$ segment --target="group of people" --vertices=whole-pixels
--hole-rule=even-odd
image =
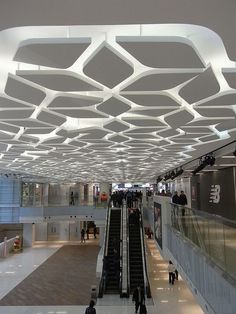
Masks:
[[[142,192],[137,190],[136,191],[126,190],[128,191],[124,191],[120,190],[122,191],[117,191],[113,192],[111,196],[111,200],[113,204],[114,207],[121,207],[124,199],[125,201],[126,199],[127,206],[128,208],[137,207],[139,199],[141,202],[142,198]]]
[[[183,190],[182,192],[181,190],[180,195],[179,195],[177,191],[175,191],[173,196],[172,199],[172,203],[179,205],[181,205],[182,216],[185,216],[185,207],[187,204],[187,198]]]
[[[86,232],[84,228],[82,228],[81,233],[81,243],[85,243],[86,242],[85,235],[85,233],[87,237],[86,237],[88,241],[89,239],[90,229],[88,228],[87,227]],[[93,234],[95,240],[97,237],[97,229],[95,225],[93,228]]]
[[[135,304],[135,313],[138,313],[138,309],[139,310],[139,314],[146,314],[147,312],[147,310],[145,304],[145,298],[144,291],[139,284],[134,291],[132,298],[132,300]],[[89,306],[86,308],[85,313],[86,314],[96,314],[96,310],[94,306],[95,306],[95,301],[93,300],[91,300]]]

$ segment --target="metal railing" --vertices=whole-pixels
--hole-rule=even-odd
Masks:
[[[236,222],[225,218],[209,214],[205,212],[185,207],[183,213],[183,206],[171,203],[171,226],[195,245],[199,247],[204,255],[205,255],[233,280],[236,281],[236,244],[235,240],[236,236]]]
[[[14,243],[16,238],[14,237],[15,238],[8,239],[5,241],[0,243],[0,258],[5,257],[7,257],[9,253],[13,250],[14,246]]]

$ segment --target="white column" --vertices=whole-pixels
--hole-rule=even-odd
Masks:
[[[48,233],[47,228],[48,224],[47,222],[44,222],[40,223],[36,223],[35,226],[35,241],[47,241],[47,231]]]
[[[81,233],[80,235],[81,230],[80,225],[80,221],[78,221],[76,222],[77,234],[78,240],[82,239],[81,238]]]
[[[88,205],[93,205],[94,200],[93,199],[93,183],[89,183],[88,186]]]
[[[84,184],[80,182],[78,184],[78,189],[79,193],[78,191],[79,195],[78,196],[79,204],[83,204],[84,200]]]
[[[23,246],[26,247],[32,247],[34,243],[35,237],[35,225],[31,223],[24,223],[23,226]]]
[[[68,241],[69,239],[69,222],[65,221],[66,222],[61,222],[58,224],[59,232],[59,241]]]
[[[110,188],[111,184],[107,182],[103,182],[99,184],[100,188],[100,193],[99,202],[101,202],[101,196],[104,191],[107,195],[109,200],[109,198]]]
[[[44,206],[48,206],[48,199],[49,189],[49,185],[48,183],[44,183],[43,186],[43,190],[42,195],[43,193],[42,198],[42,205]]]

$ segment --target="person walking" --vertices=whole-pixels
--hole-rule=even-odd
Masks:
[[[181,193],[179,197],[179,204],[182,205],[181,208],[182,212],[182,216],[185,216],[185,207],[187,204],[187,198],[184,192],[185,191],[181,191]]]
[[[144,292],[142,288],[141,288],[139,284],[134,291],[132,299],[133,302],[135,302],[135,313],[138,313],[138,309],[140,308],[140,313],[143,313],[141,312],[142,308],[143,303],[144,305],[145,299]]]
[[[85,240],[85,231],[83,228],[81,231],[81,243],[85,242],[83,243],[87,242]]]
[[[98,238],[96,237],[97,233],[97,229],[95,225],[93,229],[94,239]]]
[[[87,240],[89,240],[89,228],[86,229]]]
[[[73,190],[70,195],[70,205],[74,205],[73,206],[75,205],[74,198]]]
[[[89,305],[90,306],[86,308],[85,314],[96,314],[96,309],[94,308],[95,304],[94,300],[91,300]]]
[[[175,191],[173,196],[172,199],[172,203],[177,204],[179,204],[180,198],[177,191]]]
[[[178,206],[180,203],[180,198],[177,191],[175,191],[173,196],[172,199],[172,203],[177,205],[173,205],[173,213],[174,217],[177,217],[178,213]]]
[[[168,265],[169,279],[169,283],[173,285],[174,285],[175,277],[175,268],[171,260],[170,260]]]

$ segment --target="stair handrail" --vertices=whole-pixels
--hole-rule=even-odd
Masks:
[[[103,245],[103,262],[105,257],[106,255],[107,257],[108,251],[109,231],[110,227],[110,219],[111,211],[110,204],[111,206],[111,202],[109,199],[108,205],[106,217],[106,223],[107,221],[105,228],[105,235]],[[104,262],[102,268],[101,280],[100,278],[98,297],[101,298],[102,298],[104,293],[106,277],[104,266]]]
[[[143,266],[144,284],[144,291],[147,297],[147,298],[151,298],[151,293],[150,284],[148,278],[147,268],[146,261],[146,250],[144,238],[145,231],[144,233],[143,215],[142,204],[141,202],[139,207],[140,213],[140,232],[141,242],[142,256]]]

